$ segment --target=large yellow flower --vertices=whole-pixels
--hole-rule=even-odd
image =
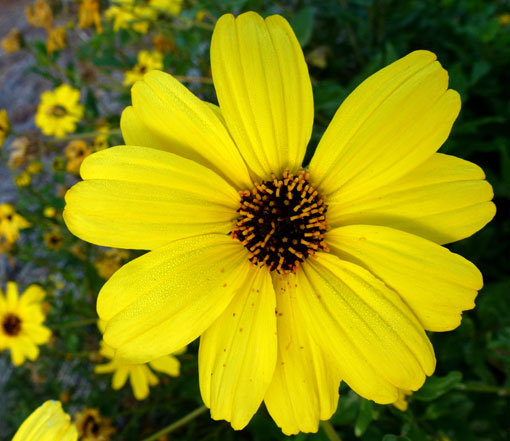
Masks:
[[[244,428],[263,400],[273,418],[286,434],[317,430],[319,419],[329,419],[337,405],[340,379],[362,396],[380,403],[397,402],[400,390],[416,391],[435,370],[435,354],[424,330],[445,331],[459,326],[462,311],[472,308],[483,278],[474,265],[440,245],[470,236],[494,216],[493,193],[480,168],[470,162],[436,152],[448,136],[460,108],[459,93],[448,89],[448,75],[431,52],[417,50],[366,79],[340,106],[305,170],[301,169],[314,122],[312,88],[302,51],[289,24],[280,15],[263,19],[253,12],[238,16],[224,15],[217,23],[211,43],[212,73],[220,107],[203,102],[167,73],[151,72],[132,87],[133,106],[124,110],[120,124],[127,144],[90,155],[81,166],[82,181],[67,192],[64,216],[70,230],[83,239],[103,246],[153,250],[121,267],[102,288],[97,302],[99,316],[108,322],[103,339],[118,351],[116,356],[140,363],[165,355],[201,336],[199,355],[200,392],[214,419],[227,419],[235,429]]]
[[[28,287],[20,297],[18,297],[18,288],[16,282],[8,282],[5,297],[0,289],[0,351],[10,349],[12,362],[16,366],[23,364],[26,358],[33,361],[38,357],[39,353],[38,345],[46,343],[49,339],[51,335],[51,331],[46,327],[42,325],[45,318],[42,308],[42,301],[45,295],[45,291],[39,285],[32,285]]]
[[[27,220],[17,213],[15,211],[14,207],[10,204],[4,203],[6,204],[0,204],[0,242],[4,240],[9,243],[15,243],[19,238],[19,230],[27,228],[31,226],[31,225]]]
[[[76,124],[82,119],[84,112],[84,107],[79,103],[80,97],[80,91],[66,84],[62,84],[52,91],[46,91],[41,94],[41,101],[38,107],[35,119],[35,123],[42,131],[46,135],[54,135],[57,137],[63,137],[69,133],[73,133],[76,129]]]
[[[60,401],[47,401],[37,409],[25,420],[16,433],[12,441],[76,441],[78,437],[76,426],[70,422],[70,416],[63,411]]]

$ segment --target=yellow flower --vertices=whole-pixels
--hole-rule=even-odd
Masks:
[[[5,109],[0,109],[0,149],[1,149],[4,142],[10,131],[10,122],[7,113]]]
[[[6,53],[11,53],[19,51],[21,47],[21,34],[17,28],[13,28],[1,41],[0,44],[3,49]]]
[[[13,206],[10,204],[3,203],[5,204],[0,204],[0,239],[4,238],[8,243],[15,243],[19,238],[19,230],[27,228],[31,226],[31,224],[25,220],[22,216],[16,213]]]
[[[85,141],[81,140],[77,140],[69,142],[65,149],[65,154],[68,161],[67,162],[66,171],[73,173],[79,173],[80,167],[83,161],[86,157],[92,153],[92,151],[87,145]]]
[[[98,409],[90,409],[86,408],[81,412],[77,412],[74,417],[79,436],[81,441],[108,441],[117,430],[111,425],[111,419],[102,417]]]
[[[55,208],[50,206],[46,206],[43,211],[43,215],[48,218],[53,218],[56,216],[57,212]]]
[[[100,34],[102,33],[102,28],[100,16],[100,6],[98,0],[82,0],[78,11],[79,19],[78,24],[79,28],[87,28],[95,26],[97,33]]]
[[[25,420],[16,433],[12,441],[76,441],[78,437],[77,431],[75,425],[70,422],[70,416],[63,411],[61,403],[57,401],[47,401],[37,409]]]
[[[57,229],[55,229],[51,231],[44,234],[44,240],[48,249],[56,251],[62,246],[63,240],[63,236],[61,232]]]
[[[101,345],[100,354],[104,357],[111,359],[110,363],[95,366],[94,371],[99,374],[106,373],[113,373],[112,384],[113,389],[117,390],[123,387],[129,377],[132,390],[136,399],[142,400],[148,397],[150,386],[156,386],[159,382],[158,377],[152,372],[151,368],[156,371],[161,372],[170,376],[179,376],[180,370],[180,364],[178,360],[175,356],[184,352],[187,348],[183,348],[170,355],[165,355],[158,358],[147,363],[129,363],[114,358],[115,352],[112,348],[103,341],[99,345]]]
[[[130,257],[129,252],[125,250],[113,249],[109,249],[103,253],[94,263],[95,268],[100,276],[105,279],[109,279]]]
[[[37,142],[29,137],[24,136],[16,138],[11,144],[10,149],[12,150],[8,161],[11,168],[18,168],[22,166],[28,159],[32,157],[37,150],[38,146]]]
[[[84,110],[83,106],[79,104],[80,92],[66,84],[62,84],[52,91],[46,91],[41,94],[41,103],[39,104],[35,118],[35,122],[45,135],[55,135],[57,138],[62,137],[69,133],[73,133],[76,129],[76,124],[83,116]]]
[[[243,429],[262,402],[285,434],[317,431],[319,419],[328,419],[336,409],[340,378],[361,396],[387,405],[398,400],[399,389],[416,391],[435,370],[435,354],[425,331],[447,331],[459,326],[462,311],[471,309],[483,279],[474,264],[440,246],[472,235],[494,217],[493,192],[478,165],[436,152],[447,138],[460,109],[460,94],[448,88],[448,74],[429,51],[415,51],[369,77],[342,103],[322,138],[306,171],[302,167],[314,120],[312,88],[302,50],[288,22],[280,16],[262,17],[250,11],[235,18],[229,14],[218,19],[211,42],[212,75],[220,107],[201,101],[174,78],[160,71],[149,72],[131,88],[133,105],[122,112],[121,127],[126,146],[113,147],[89,156],[81,166],[82,181],[67,193],[64,217],[69,229],[80,238],[104,246],[152,251],[124,265],[105,284],[98,297],[97,312],[107,323],[104,340],[116,350],[117,357],[139,364],[169,353],[201,336],[199,355],[200,389],[213,418],[229,420],[235,429]]]
[[[510,13],[504,13],[500,15],[499,16],[498,21],[500,26],[502,27],[507,25],[510,24]]]
[[[151,51],[153,52],[143,50],[139,52],[137,57],[138,61],[137,65],[133,69],[129,71],[125,72],[125,78],[123,84],[126,85],[132,85],[138,80],[142,79],[145,74],[153,70],[159,70],[163,69],[163,56],[160,52],[156,51]]]
[[[38,174],[43,170],[43,164],[40,162],[36,160],[27,165],[26,170],[29,173],[33,175]]]
[[[172,15],[179,15],[181,11],[182,7],[183,0],[150,0],[149,4],[160,12],[166,13]]]
[[[25,12],[26,18],[28,23],[35,27],[42,27],[49,31],[50,31],[53,25],[53,17],[51,9],[48,3],[44,0],[36,0],[33,5],[27,5],[25,8]]]
[[[46,49],[49,54],[51,54],[55,51],[60,50],[66,47],[66,31],[64,27],[60,26],[59,27],[53,28],[49,31],[46,43]]]
[[[16,282],[7,282],[6,295],[5,297],[0,289],[0,350],[10,349],[12,362],[16,366],[23,364],[26,358],[33,361],[39,356],[39,349],[37,345],[45,344],[50,339],[51,331],[41,323],[46,319],[42,309],[42,302],[46,292],[40,287],[36,285],[29,286],[22,295],[18,298],[18,288]]]
[[[113,20],[114,31],[118,31],[120,29],[132,29],[140,33],[145,34],[147,33],[151,21],[155,20],[157,16],[157,11],[149,6],[135,5],[135,0],[116,0],[114,5],[109,7],[105,12],[106,19]]]
[[[26,187],[30,185],[32,181],[32,178],[30,174],[25,170],[19,174],[14,177],[14,181],[17,186],[20,187]]]

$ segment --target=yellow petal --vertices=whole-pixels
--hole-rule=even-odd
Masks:
[[[121,120],[121,127],[125,141],[129,144],[145,146],[168,151],[193,160],[212,169],[240,189],[252,187],[251,180],[246,166],[238,150],[224,125],[211,108],[170,75],[159,71],[152,71],[145,75],[143,81],[138,81],[132,88],[133,108],[125,111]]]
[[[252,268],[250,276],[227,308],[205,332],[200,339],[199,364],[200,388],[204,402],[211,410],[211,417],[216,420],[223,419],[230,421],[233,428],[239,430],[245,427],[260,405],[271,380],[275,368],[277,347],[276,336],[275,297],[270,274],[265,268]]]
[[[422,326],[400,297],[365,269],[340,259],[332,254],[319,253],[316,259],[308,259],[298,273],[298,306],[303,315],[306,327],[317,342],[334,360],[342,377],[351,388],[361,396],[383,404],[397,401],[399,389],[416,390],[422,386],[426,375],[431,375],[435,367],[435,359],[432,347]]]
[[[483,287],[482,275],[472,263],[443,247],[414,235],[385,227],[360,225],[354,225],[334,229],[327,233],[326,240],[332,251],[342,258],[356,262],[366,268],[398,293],[405,303],[410,307],[425,329],[433,331],[444,331],[454,329],[460,324],[462,311],[474,308],[477,291]]]
[[[18,301],[18,290],[17,283],[15,282],[9,282],[11,281],[7,282],[6,291],[6,302],[7,310],[10,311],[14,311],[17,309]]]
[[[30,322],[26,323],[23,323],[23,333],[27,335],[30,339],[32,341],[36,344],[43,344],[48,342],[51,336],[51,330],[46,327],[39,324],[35,324]]]
[[[270,386],[264,399],[267,408],[271,416],[286,436],[302,432],[317,432],[320,419],[328,420],[335,411],[338,403],[338,390],[340,383],[340,377],[335,367],[331,361],[318,345],[312,340],[307,330],[303,325],[304,321],[298,307],[296,297],[302,294],[296,290],[297,279],[292,273],[285,276],[277,275],[273,277],[275,287],[277,303],[276,311],[278,335],[278,357],[275,372]]]
[[[167,355],[151,361],[149,363],[150,367],[157,371],[165,373],[171,376],[179,376],[180,370],[180,364],[178,359],[173,356]]]
[[[122,388],[125,384],[128,378],[129,374],[129,368],[125,366],[119,366],[114,372],[112,380],[112,387],[114,390],[118,390]],[[98,370],[96,370],[100,366],[96,366],[95,370],[95,372],[99,373],[103,373]]]
[[[239,205],[239,195],[232,187],[212,171],[194,162],[170,153],[142,147],[119,146],[98,152],[86,158],[82,165],[81,172],[84,182],[80,182],[67,192],[64,216],[67,225],[71,232],[84,240],[104,246],[137,249],[153,249],[167,244],[173,240],[193,235],[219,232],[227,234],[230,230],[237,216],[236,211]]]
[[[37,409],[25,420],[16,433],[12,441],[76,441],[78,437],[77,431],[75,425],[70,423],[70,416],[63,411],[60,401],[47,401]]]
[[[251,268],[247,250],[238,242],[225,235],[208,235],[175,241],[166,247],[155,250],[126,264],[108,280],[99,294],[97,308],[100,317],[108,322],[104,337],[105,342],[118,350],[116,356],[134,362],[146,362],[170,353],[186,345],[198,337],[225,309],[233,297],[242,287]]]
[[[436,55],[426,51],[416,51],[386,67],[370,77],[357,87],[339,108],[324,135],[310,164],[310,172],[315,185],[323,195],[328,196],[336,192],[352,199],[368,194],[374,189],[397,179],[422,163],[438,150],[448,136],[460,109],[460,98],[457,92],[448,89],[448,74],[436,60]]]
[[[265,20],[254,12],[248,12],[235,18],[230,14],[223,15],[217,22],[211,41],[211,64],[214,83],[222,114],[229,130],[243,156],[251,169],[258,177],[267,179],[273,173],[279,176],[286,167],[294,171],[300,167],[311,135],[313,120],[313,97],[309,75],[302,51],[292,29],[286,20],[279,16],[271,16]]]
[[[149,376],[147,371],[149,371],[148,367],[142,364],[140,365],[130,367],[129,376],[130,381],[133,391],[134,395],[136,399],[141,400],[145,399],[149,394]]]
[[[20,306],[28,305],[34,303],[39,303],[43,300],[45,296],[45,292],[43,288],[37,285],[31,285],[24,291],[20,298]]]
[[[377,189],[362,197],[343,197],[339,194],[328,198],[328,222],[333,227],[352,224],[363,224],[382,225],[409,232],[441,244],[453,242],[468,237],[485,226],[495,215],[495,205],[490,201],[493,197],[493,189],[485,179],[484,171],[475,164],[452,156],[436,153],[424,163],[406,175],[391,183]]]

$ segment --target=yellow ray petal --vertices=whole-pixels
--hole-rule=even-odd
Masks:
[[[149,363],[150,367],[157,371],[165,373],[171,376],[178,376],[180,372],[180,364],[178,359],[173,356],[167,355],[151,361]]]
[[[30,339],[32,341],[37,344],[43,344],[48,342],[51,336],[51,330],[46,327],[39,324],[30,323],[24,322],[23,325],[23,333],[27,335]]]
[[[316,259],[310,259],[303,264],[302,271],[298,272],[298,288],[303,295],[298,296],[298,305],[306,322],[306,327],[317,342],[334,359],[342,377],[352,389],[362,396],[380,403],[391,403],[398,399],[398,388],[416,390],[423,384],[426,375],[431,375],[435,367],[435,359],[432,347],[422,326],[400,297],[365,269],[340,259],[332,254],[319,253]]]
[[[117,357],[140,363],[149,361],[177,350],[194,340],[223,312],[233,297],[242,287],[251,268],[248,258],[248,251],[237,241],[223,235],[205,235],[173,242],[169,245],[151,252],[125,265],[112,276],[104,286],[99,294],[97,308],[100,317],[108,322],[104,336],[106,343],[117,349]]]
[[[30,285],[23,293],[20,298],[20,306],[28,305],[34,303],[39,303],[43,300],[45,296],[45,292],[43,288],[38,285]]]
[[[286,435],[295,434],[299,432],[317,432],[320,419],[325,420],[329,419],[336,409],[338,401],[338,390],[340,383],[340,377],[335,367],[323,351],[311,338],[308,331],[303,325],[304,321],[298,308],[296,296],[307,294],[296,291],[297,279],[292,273],[284,277],[279,275],[273,277],[275,287],[277,303],[276,311],[278,335],[278,357],[274,376],[264,399],[267,408],[271,416]]]
[[[129,368],[126,366],[119,366],[116,370],[115,368],[114,374],[112,380],[112,387],[114,390],[118,390],[122,388],[125,384],[128,378],[129,374]],[[104,373],[108,371],[102,372],[99,370],[99,366],[95,367],[95,372],[100,373]]]
[[[195,161],[210,168],[241,189],[251,187],[251,179],[243,159],[224,125],[211,108],[170,75],[159,71],[152,71],[145,75],[143,81],[138,81],[132,88],[133,107],[125,110],[121,120],[121,128],[126,143],[165,150]]]
[[[7,281],[6,292],[6,306],[8,311],[13,311],[17,310],[18,304],[18,288],[17,283],[9,281],[8,283]]]
[[[268,178],[273,173],[279,176],[286,167],[294,171],[300,167],[311,133],[313,121],[313,95],[308,71],[301,48],[288,22],[280,16],[272,16],[265,20],[254,12],[248,12],[235,18],[229,14],[223,15],[216,24],[211,43],[211,64],[214,82],[222,114],[230,132],[243,156],[251,169],[260,178]]]
[[[101,151],[86,158],[82,165],[81,172],[84,182],[80,182],[67,192],[64,217],[69,230],[84,240],[104,246],[137,249],[153,249],[167,244],[174,239],[200,234],[219,232],[228,234],[237,215],[239,195],[232,187],[212,171],[194,162],[170,153],[142,147],[120,146]]]
[[[199,362],[200,388],[204,402],[211,410],[211,417],[216,420],[223,419],[230,421],[233,428],[237,430],[244,428],[260,405],[271,380],[275,367],[277,350],[275,308],[275,297],[270,274],[263,268],[253,268],[249,278],[227,308],[205,332],[200,339]]]
[[[328,222],[333,227],[352,224],[370,224],[387,226],[421,236],[441,244],[457,241],[473,234],[487,224],[495,214],[495,205],[490,201],[493,197],[493,189],[485,179],[484,171],[475,164],[452,156],[436,153],[424,163],[403,177],[389,184],[379,188],[360,198],[342,197],[339,193],[328,198]]]
[[[70,423],[70,416],[63,411],[60,402],[54,401],[47,401],[37,409],[25,420],[16,433],[12,441],[76,441],[78,437],[77,431],[75,425]]]
[[[414,235],[384,227],[360,225],[354,225],[334,229],[326,234],[326,240],[332,251],[342,258],[356,262],[366,268],[396,291],[411,309],[426,329],[433,331],[444,331],[454,329],[460,324],[462,311],[474,308],[474,300],[483,283],[481,274],[471,262],[443,247]]]
[[[145,399],[149,394],[149,370],[147,366],[143,364],[135,366],[132,366],[129,371],[129,377],[133,392],[136,399],[141,400]]]
[[[449,134],[453,123],[460,110],[460,98],[457,92],[448,89],[448,74],[436,60],[436,55],[426,51],[416,51],[386,67],[364,81],[341,105],[326,131],[310,164],[310,172],[316,186],[326,197],[336,192],[350,198],[360,197],[379,187],[397,179],[422,163],[438,150]]]

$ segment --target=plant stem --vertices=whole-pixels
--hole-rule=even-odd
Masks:
[[[116,135],[121,134],[120,128],[116,129],[112,129],[108,131],[96,131],[81,133],[74,134],[70,135],[60,138],[55,138],[54,141],[57,142],[61,142],[78,139],[91,138],[102,135],[107,136],[112,135]]]
[[[175,422],[164,428],[152,435],[148,437],[143,439],[142,441],[155,441],[160,437],[164,435],[172,432],[178,429],[194,419],[206,411],[207,411],[207,406],[203,406],[196,409]]]
[[[339,437],[330,421],[321,421],[320,423],[322,427],[322,428],[330,441],[341,441],[341,438]]]
[[[502,388],[497,386],[481,385],[471,385],[461,384],[457,386],[456,385],[456,389],[460,390],[476,392],[489,393],[495,393],[501,396],[510,395],[510,389],[506,388]]]

